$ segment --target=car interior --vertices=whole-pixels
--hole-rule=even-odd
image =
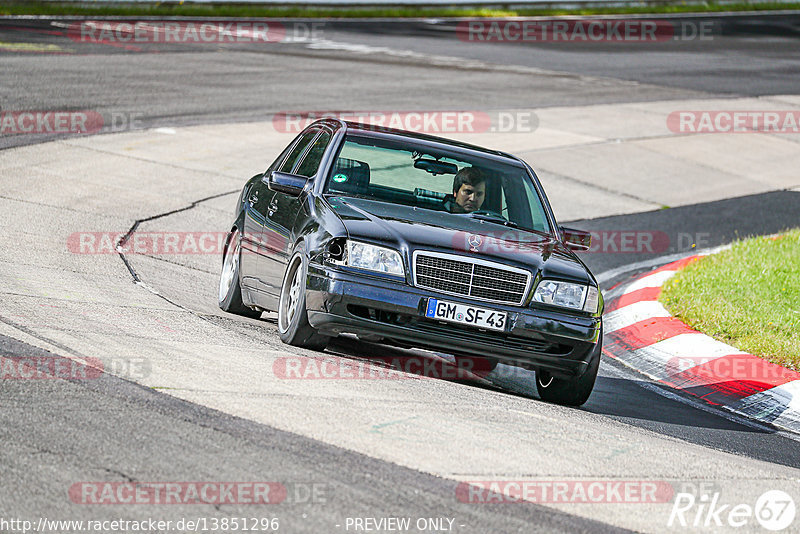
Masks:
[[[439,160],[429,160],[427,155],[383,148],[384,147],[345,146],[347,156],[355,155],[371,161],[376,167],[365,161],[339,154],[328,176],[326,194],[339,194],[447,212],[445,203],[446,197],[451,194],[452,182],[455,173],[462,168],[475,165],[469,162],[450,160],[439,156]],[[486,177],[486,196],[481,211],[493,212],[523,228],[549,233],[549,226],[543,213],[534,213],[531,204],[536,193],[527,189],[519,178],[519,171],[514,167],[512,175],[493,168],[480,167]],[[430,187],[410,187],[422,182],[431,183]],[[401,187],[408,183],[408,190]],[[418,165],[421,160],[425,165]]]

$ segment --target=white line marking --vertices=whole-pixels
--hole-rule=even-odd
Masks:
[[[630,284],[625,290],[623,294],[628,294],[641,289],[647,288],[660,287],[677,273],[677,270],[664,270],[643,277]]]
[[[608,334],[636,323],[647,319],[659,317],[671,317],[670,313],[665,309],[663,305],[656,301],[639,301],[605,314],[603,319],[604,323],[604,332]]]
[[[306,48],[316,50],[336,50],[365,55],[382,54],[392,57],[409,58],[423,62],[429,66],[455,67],[461,69],[470,69],[494,71],[574,79],[586,82],[623,84],[629,86],[637,86],[641,84],[635,81],[614,79],[598,76],[581,75],[564,71],[556,71],[520,65],[493,63],[468,58],[421,53],[414,51],[365,44],[334,41],[326,39],[318,39],[307,44]]]
[[[688,333],[678,335],[639,349],[626,353],[621,359],[636,362],[642,373],[656,380],[663,380],[671,376],[716,359],[733,354],[741,354],[740,350],[718,341],[703,334],[697,334]]]

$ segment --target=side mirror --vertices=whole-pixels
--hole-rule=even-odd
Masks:
[[[271,190],[284,193],[296,197],[300,195],[304,189],[309,179],[308,177],[293,174],[276,171],[273,171],[269,176],[268,181],[268,185]]]
[[[590,249],[591,245],[591,233],[585,231],[562,227],[560,228],[563,237],[563,241],[567,248],[574,251],[586,251]]]

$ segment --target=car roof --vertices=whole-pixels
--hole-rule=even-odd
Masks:
[[[410,139],[427,144],[433,144],[446,147],[457,153],[476,153],[496,159],[511,160],[519,164],[523,163],[519,158],[511,154],[474,145],[450,139],[417,132],[408,131],[358,122],[327,118],[315,122],[314,124],[320,124],[324,123],[335,128],[344,128],[346,133],[351,133],[361,136],[379,138]]]

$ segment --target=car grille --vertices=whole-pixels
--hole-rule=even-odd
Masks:
[[[508,304],[521,304],[524,300],[531,274],[521,271],[511,270],[499,264],[495,266],[448,257],[418,253],[415,257],[415,282],[417,286],[447,293],[483,300]]]

